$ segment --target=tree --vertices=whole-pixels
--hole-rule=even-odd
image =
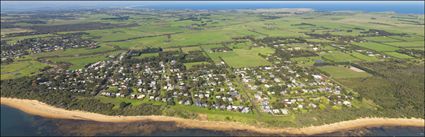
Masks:
[[[131,103],[122,102],[119,104],[119,108],[123,109],[124,108],[130,105]]]

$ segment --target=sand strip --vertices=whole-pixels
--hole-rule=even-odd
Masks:
[[[176,122],[178,126],[190,128],[198,128],[224,131],[239,130],[247,130],[260,133],[281,134],[304,134],[309,135],[327,133],[352,129],[366,127],[389,126],[406,126],[425,127],[425,123],[424,119],[391,118],[362,118],[330,124],[300,128],[265,128],[234,122],[225,122],[200,120],[186,119],[174,117],[162,116],[112,116],[76,110],[67,110],[51,106],[35,100],[8,98],[1,97],[1,104],[9,106],[20,110],[30,114],[51,118],[67,119],[88,120],[103,122],[125,122],[144,121],[148,120],[166,122]]]

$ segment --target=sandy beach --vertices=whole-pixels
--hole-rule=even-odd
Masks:
[[[162,116],[111,116],[76,110],[67,110],[60,108],[54,107],[36,100],[32,100],[9,98],[1,97],[1,104],[9,106],[18,109],[27,113],[44,117],[53,118],[65,119],[88,120],[103,122],[123,122],[146,121],[176,122],[178,126],[190,128],[199,128],[225,131],[238,130],[247,130],[255,132],[270,134],[301,134],[308,135],[319,134],[352,129],[365,127],[388,126],[407,126],[424,127],[425,123],[424,119],[389,118],[362,118],[330,124],[300,128],[265,128],[233,122],[224,122],[200,120],[186,119],[174,117]]]

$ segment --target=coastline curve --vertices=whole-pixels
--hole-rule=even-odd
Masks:
[[[402,126],[425,127],[425,123],[424,119],[414,118],[361,118],[353,120],[343,121],[335,123],[316,126],[311,126],[300,128],[294,128],[290,127],[284,128],[271,128],[259,127],[235,122],[213,121],[189,119],[174,117],[153,115],[151,116],[112,116],[77,110],[68,110],[52,106],[36,100],[21,99],[1,97],[0,101],[2,105],[6,105],[30,114],[50,118],[63,119],[86,120],[101,122],[133,122],[140,121],[138,122],[147,121],[170,122],[175,122],[178,126],[188,128],[199,128],[223,131],[242,130],[247,130],[260,133],[269,134],[282,134],[305,135],[310,135],[328,133],[359,128],[367,127],[390,126]]]

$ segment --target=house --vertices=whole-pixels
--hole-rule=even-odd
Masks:
[[[280,111],[281,111],[283,115],[287,115],[288,114],[288,110],[286,109],[280,109]]]

